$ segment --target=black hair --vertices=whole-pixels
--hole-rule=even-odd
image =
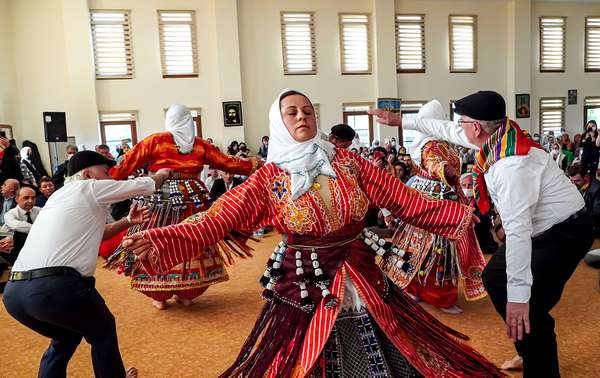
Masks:
[[[291,91],[287,91],[282,94],[279,99],[280,109],[281,107],[281,102],[282,102],[284,98],[294,95],[299,95],[307,99],[314,111],[314,105],[313,107],[312,103],[308,97],[302,93],[298,92],[294,90],[289,90]]]

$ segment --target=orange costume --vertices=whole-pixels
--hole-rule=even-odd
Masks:
[[[160,132],[149,136],[137,144],[124,157],[120,164],[110,170],[110,174],[115,179],[125,179],[139,169],[147,165],[149,171],[154,172],[162,168],[168,168],[173,170],[172,178],[166,181],[161,190],[157,192],[149,199],[140,200],[148,203],[152,210],[151,220],[140,227],[131,227],[130,233],[155,227],[175,224],[195,213],[207,209],[209,205],[207,196],[208,192],[199,178],[205,164],[224,171],[242,175],[249,175],[254,169],[252,161],[241,159],[223,154],[214,147],[197,136],[189,153],[181,153],[170,132]],[[228,275],[219,253],[213,248],[202,253],[198,251],[196,255],[202,254],[202,258],[192,258],[159,275],[150,275],[134,266],[133,256],[120,249],[109,258],[107,265],[111,267],[118,267],[132,276],[132,287],[157,301],[165,301],[175,294],[181,298],[192,299],[202,294],[210,285],[228,280]],[[232,249],[232,241],[228,240],[221,246],[231,253],[238,253]]]
[[[399,247],[411,252],[411,269],[406,270],[398,269],[393,261],[382,262],[382,267],[399,287],[406,288],[407,292],[439,308],[449,308],[457,302],[459,278],[463,278],[465,283],[465,292],[467,300],[476,300],[486,295],[481,278],[481,272],[486,264],[472,227],[468,229],[465,239],[461,241],[461,245],[456,245],[443,237],[406,223],[401,223],[392,241]],[[458,154],[450,144],[432,139],[421,148],[421,163],[417,168],[416,175],[406,184],[431,197],[467,203],[459,183],[461,163]],[[448,168],[456,173],[450,177],[445,176]]]

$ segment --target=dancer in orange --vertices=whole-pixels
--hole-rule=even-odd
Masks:
[[[422,300],[447,313],[458,314],[463,311],[457,305],[459,280],[464,279],[465,295],[468,300],[476,300],[485,296],[481,273],[485,266],[485,261],[472,227],[467,230],[467,237],[462,245],[456,245],[444,237],[406,223],[401,220],[394,236],[393,241],[397,246],[410,252],[411,269],[402,269],[402,265],[393,259],[381,261],[382,268],[394,282],[417,300]],[[421,134],[413,143],[411,156],[414,163],[415,175],[406,184],[426,195],[439,199],[447,199],[468,204],[460,185],[460,174],[461,164],[458,153],[451,144]],[[422,107],[417,117],[443,119],[445,114],[439,101],[433,100]]]
[[[202,139],[194,136],[194,123],[188,108],[182,105],[174,104],[167,111],[165,123],[167,131],[153,134],[139,142],[124,157],[120,164],[111,170],[112,177],[116,179],[125,179],[146,165],[151,172],[164,168],[172,169],[174,175],[152,197],[138,200],[149,204],[153,212],[152,220],[141,227],[132,228],[130,232],[178,223],[194,213],[208,209],[208,192],[199,177],[205,164],[224,171],[247,176],[255,170],[256,160],[244,160],[221,153],[213,146]],[[160,275],[151,275],[135,268],[133,256],[120,249],[110,257],[107,264],[111,267],[119,267],[132,277],[131,286],[153,299],[153,305],[160,310],[166,308],[166,301],[173,296],[185,305],[191,305],[193,299],[201,295],[210,285],[229,280],[223,261],[214,248],[210,248],[199,258],[192,258]],[[220,245],[230,253],[248,254],[246,247],[236,244],[230,239]]]

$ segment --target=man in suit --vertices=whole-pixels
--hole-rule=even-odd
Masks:
[[[17,191],[18,191],[20,186],[19,182],[15,179],[8,179],[1,185],[0,208],[0,226],[4,224],[4,217],[7,212],[15,207],[16,207],[17,203],[15,199]]]
[[[236,177],[231,173],[221,172],[221,178],[216,180],[215,180],[210,192],[210,198],[213,202],[217,199],[227,191],[240,184],[244,181]]]

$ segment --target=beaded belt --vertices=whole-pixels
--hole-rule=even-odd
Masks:
[[[432,197],[442,199],[447,199],[453,196],[456,196],[456,193],[452,187],[448,185],[443,182],[419,176],[415,176],[410,184],[410,187],[415,189]]]

